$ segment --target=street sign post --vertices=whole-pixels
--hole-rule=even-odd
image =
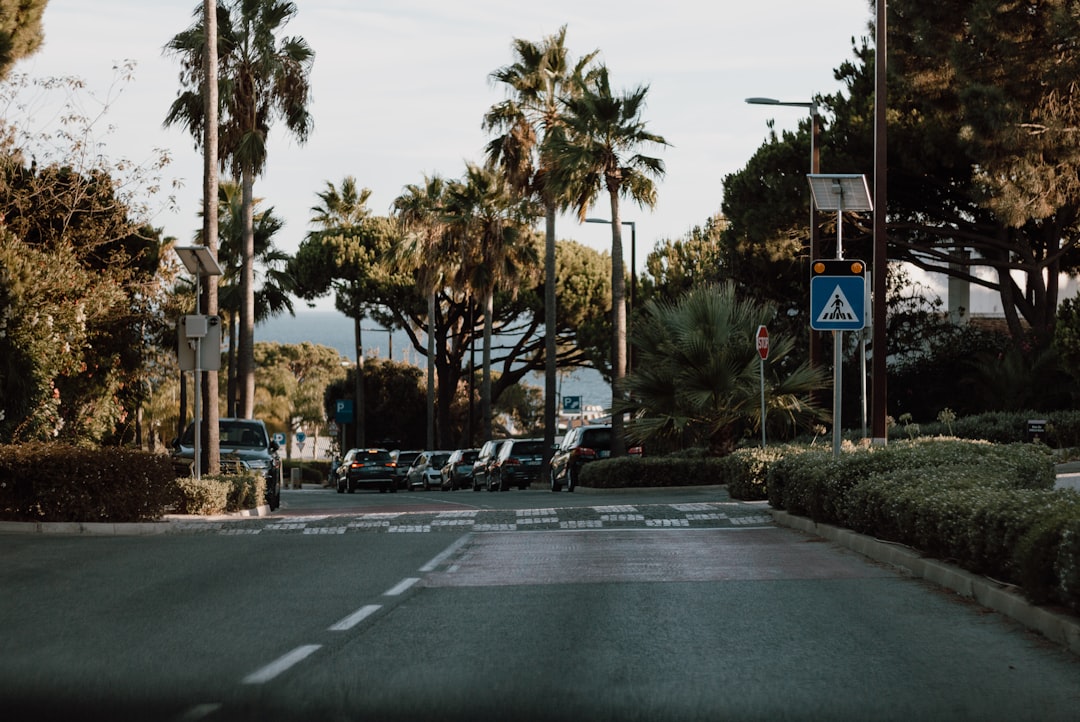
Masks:
[[[762,448],[766,447],[766,411],[764,366],[768,357],[769,349],[769,335],[766,325],[759,325],[755,335],[756,348],[760,358],[760,382],[761,404],[761,420]]]

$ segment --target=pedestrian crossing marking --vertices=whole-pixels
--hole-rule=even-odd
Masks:
[[[817,323],[840,322],[857,322],[859,318],[840,285],[837,284],[816,320]]]

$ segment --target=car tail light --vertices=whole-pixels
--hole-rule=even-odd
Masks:
[[[643,455],[643,448],[641,445],[639,445],[628,447],[627,453],[631,455]]]
[[[509,457],[503,461],[503,465],[514,466],[521,465],[521,461],[515,457]]]
[[[572,452],[578,458],[583,460],[586,459],[596,459],[598,455],[596,450],[588,447],[579,447]]]

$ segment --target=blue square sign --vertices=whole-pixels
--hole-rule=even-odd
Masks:
[[[832,260],[828,261],[815,261],[812,265],[812,273],[810,285],[810,300],[811,328],[820,331],[860,330],[865,327],[866,286],[865,263],[855,260]]]

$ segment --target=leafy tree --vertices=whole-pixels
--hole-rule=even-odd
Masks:
[[[422,187],[411,183],[392,203],[405,235],[392,254],[392,258],[403,263],[407,269],[413,272],[417,286],[427,298],[427,404],[428,408],[426,448],[436,448],[435,396],[437,359],[435,338],[438,333],[437,298],[440,289],[448,286],[449,276],[460,271],[460,260],[455,260],[454,245],[443,211],[447,189],[445,181],[438,175],[426,178]],[[453,388],[446,384],[443,388],[444,397],[438,407],[441,415],[439,427],[445,434],[449,425],[450,396]]]
[[[582,220],[602,192],[607,191],[610,205],[612,236],[612,327],[613,333],[612,374],[613,408],[623,397],[623,379],[626,368],[626,327],[625,272],[622,255],[620,196],[627,196],[642,206],[652,207],[656,201],[656,190],[652,179],[664,175],[663,160],[640,154],[641,147],[647,145],[668,145],[663,137],[647,131],[641,118],[648,87],[642,86],[620,95],[612,94],[607,67],[601,66],[595,74],[579,84],[580,94],[565,99],[561,126],[553,136],[550,147],[554,186],[560,191],[559,195],[571,197],[573,206]],[[623,452],[622,417],[613,412],[612,455],[617,456]]]
[[[297,291],[302,298],[312,300],[334,291],[336,308],[354,321],[355,355],[357,359],[356,386],[352,395],[359,410],[365,406],[364,353],[361,327],[374,295],[373,287],[386,271],[380,260],[389,250],[398,230],[390,219],[372,217],[365,203],[372,192],[368,189],[357,189],[355,178],[348,176],[343,179],[339,188],[328,181],[324,190],[317,195],[322,203],[311,208],[312,222],[316,229],[308,234],[290,265],[290,271],[297,284]],[[353,443],[362,447],[366,442],[366,415],[358,412]]]
[[[760,360],[752,336],[757,326],[770,323],[776,315],[775,307],[748,297],[739,297],[731,282],[716,286],[697,286],[674,302],[649,301],[634,328],[634,346],[641,361],[627,377],[626,384],[631,400],[620,406],[634,412],[628,431],[632,437],[659,448],[706,446],[712,454],[725,455],[755,429],[761,430]],[[804,363],[784,371],[784,360],[795,348],[791,336],[771,336],[766,385],[767,427],[774,437],[791,437],[797,430],[809,428],[823,416],[808,397],[811,391],[826,384],[823,372]]]
[[[520,39],[513,41],[515,61],[491,73],[492,80],[505,86],[509,97],[491,107],[484,118],[484,127],[498,134],[487,145],[488,162],[500,168],[513,186],[540,199],[545,209],[544,281],[545,337],[545,396],[544,419],[545,448],[544,465],[549,462],[556,434],[557,307],[556,282],[556,213],[566,205],[549,182],[552,158],[545,150],[545,142],[561,124],[561,99],[576,93],[588,74],[587,69],[597,55],[596,50],[573,63],[565,46],[566,25],[555,34],[545,37],[539,44]]]
[[[284,344],[260,342],[255,345],[256,359],[259,370],[259,383],[256,394],[256,412],[272,432],[279,431],[290,437],[301,429],[306,429],[315,436],[324,429],[328,418],[324,404],[325,389],[345,378],[341,356],[335,349],[310,343]]]
[[[284,37],[279,44],[276,36],[296,13],[296,4],[285,0],[235,0],[218,2],[217,13],[220,98],[220,154],[223,164],[228,163],[234,176],[241,180],[244,215],[238,367],[241,415],[249,418],[253,412],[255,299],[254,278],[255,249],[253,179],[264,171],[267,158],[266,140],[273,121],[279,118],[300,142],[305,142],[312,124],[307,108],[310,96],[310,74],[314,53],[303,37]],[[182,123],[201,144],[204,117],[202,93],[203,55],[206,33],[200,4],[193,25],[170,40],[165,49],[182,57],[181,91],[166,116],[166,125]]]
[[[889,26],[889,257],[997,292],[1013,339],[1021,343],[1029,333],[1037,346],[1045,346],[1051,340],[1059,292],[1059,274],[1076,268],[1080,203],[1080,186],[1066,169],[1080,149],[1076,135],[1074,82],[1080,59],[1072,41],[1080,27],[1080,15],[1072,5],[1058,0],[1035,4],[1002,5],[981,0],[947,0],[932,9],[904,0],[890,5],[890,13],[905,20]],[[865,168],[872,153],[873,52],[865,47],[856,50],[856,61],[842,65],[837,74],[849,91],[828,100],[836,118],[825,140],[830,152]]]
[[[48,0],[0,0],[0,81],[5,78],[16,61],[37,51],[43,39],[42,18]]]
[[[223,273],[219,292],[221,314],[227,318],[230,337],[228,348],[226,416],[235,416],[237,407],[237,384],[236,355],[239,325],[238,320],[242,306],[242,290],[236,280],[242,275],[242,252],[244,241],[244,212],[241,189],[238,183],[226,181],[219,185],[219,260]],[[252,218],[256,259],[262,272],[262,284],[255,293],[255,322],[261,322],[285,312],[294,314],[291,296],[294,286],[292,277],[283,269],[289,258],[275,247],[272,240],[283,226],[282,220],[273,214],[273,207],[262,211],[256,211]],[[254,206],[258,206],[262,199],[254,199]]]
[[[373,430],[371,443],[388,448],[425,448],[424,432],[425,400],[421,370],[412,365],[370,357],[365,364],[364,383],[364,405],[365,425]],[[354,398],[356,368],[347,369],[346,378],[329,383],[324,394],[323,408],[328,418],[333,418],[337,400]],[[346,429],[342,431],[342,438],[348,438]]]
[[[469,163],[464,179],[450,184],[446,196],[445,217],[452,237],[461,249],[461,273],[466,281],[482,298],[484,319],[481,406],[484,440],[490,439],[492,432],[491,359],[492,333],[494,326],[494,299],[496,288],[505,288],[513,296],[517,295],[518,286],[529,277],[538,260],[529,225],[536,213],[532,204],[515,192],[505,179],[486,169]]]

